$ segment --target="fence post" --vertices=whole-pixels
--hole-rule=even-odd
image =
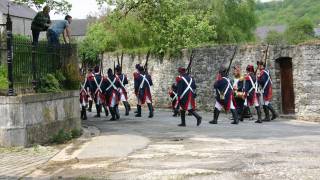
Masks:
[[[13,38],[12,27],[12,23],[9,12],[9,4],[8,6],[8,10],[6,26],[7,36],[7,57],[8,75],[8,94],[6,95],[10,96],[14,96],[16,95],[14,90],[13,83]]]
[[[36,46],[38,45],[33,44],[32,47],[32,74],[33,78],[32,83],[33,89],[35,90],[37,86],[36,71],[36,65],[35,61],[36,57]]]

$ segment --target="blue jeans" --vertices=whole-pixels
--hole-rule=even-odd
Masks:
[[[49,29],[48,32],[47,37],[49,45],[55,46],[59,46],[60,42],[59,44],[59,35],[55,32],[53,30]]]

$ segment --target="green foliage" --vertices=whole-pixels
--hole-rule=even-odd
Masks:
[[[7,68],[5,66],[1,65],[0,66],[0,89],[7,89],[8,87],[7,71]]]
[[[61,70],[60,70],[56,71],[56,73],[54,75],[56,79],[57,79],[60,84],[63,84],[66,80],[66,78]]]
[[[106,51],[114,51],[117,43],[115,39],[114,38],[115,34],[112,32],[107,32],[105,28],[103,23],[98,22],[90,26],[90,27],[86,35],[86,38],[80,43],[79,48],[79,53],[82,59],[83,63],[87,63],[94,65],[99,63],[98,59],[98,55],[103,52]]]
[[[76,64],[70,64],[72,63],[68,64],[63,69],[63,75],[65,78],[64,84],[64,88],[71,90],[75,90],[79,88],[79,85],[81,81],[81,76],[80,78],[79,70]]]
[[[306,19],[300,19],[289,24],[289,26],[285,33],[286,34],[286,38],[289,44],[297,44],[314,38],[315,36],[314,30],[314,26],[312,22],[310,20]]]
[[[266,36],[266,41],[268,44],[277,45],[282,44],[286,44],[286,38],[284,34],[282,33],[280,33],[276,31],[269,31],[267,37]]]
[[[50,142],[53,143],[61,144],[66,143],[66,142],[71,140],[72,138],[72,136],[70,132],[66,132],[65,130],[61,129],[60,129],[58,133],[52,136]]]
[[[196,47],[201,44],[216,43],[245,42],[254,40],[253,32],[256,23],[255,12],[255,0],[214,0],[164,0],[160,1],[144,0],[97,0],[98,4],[107,3],[115,6],[115,10],[107,16],[91,26],[86,38],[82,43],[80,50],[84,61],[90,62],[96,65],[95,59],[100,52],[107,51],[123,50],[132,52],[136,49],[151,49],[154,53],[159,54],[169,53],[174,54],[185,48],[189,48]]]
[[[217,37],[217,43],[230,43],[249,42],[254,40],[254,32],[256,25],[257,20],[255,14],[255,1],[253,0],[237,1],[239,0],[216,0],[213,4],[212,10],[213,14],[212,19],[212,23],[216,23]]]
[[[58,13],[67,14],[71,9],[72,5],[66,0],[12,0],[16,3],[21,4],[25,4],[31,7],[37,7],[35,8],[40,9],[45,5],[49,5],[51,9],[53,9]]]
[[[62,144],[67,142],[73,139],[73,138],[77,138],[81,136],[81,130],[77,129],[73,129],[70,131],[65,131],[64,129],[60,129],[59,132],[51,137],[50,140],[51,143]]]
[[[257,2],[257,8],[256,13],[259,18],[259,26],[272,25],[284,24],[288,24],[293,22],[302,18],[306,18],[311,20],[315,24],[320,24],[320,5],[319,0],[284,0],[282,1],[276,1],[265,3]]]
[[[80,129],[73,129],[72,128],[71,133],[72,138],[77,138],[81,136],[82,134]]]
[[[51,93],[60,92],[62,91],[61,86],[59,82],[53,74],[48,74],[41,78],[40,77],[40,82],[38,83],[37,92],[44,93]]]

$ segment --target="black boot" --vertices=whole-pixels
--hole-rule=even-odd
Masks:
[[[265,114],[265,119],[262,120],[264,121],[270,121],[269,109],[268,108],[266,105],[263,105],[263,109]]]
[[[197,121],[197,125],[198,127],[201,123],[202,117],[197,113],[193,110],[189,110],[190,113],[195,117],[196,117]]]
[[[127,101],[123,101],[123,104],[125,108],[125,116],[128,116],[129,115],[130,107],[129,109],[130,106],[128,102]]]
[[[116,117],[115,108],[113,107],[109,107],[109,112],[110,110],[111,117],[110,121],[116,121]]]
[[[91,99],[89,102],[88,112],[92,112],[92,107],[93,101]]]
[[[118,107],[118,105],[115,105],[114,109],[116,118],[117,120],[120,119],[120,115]]]
[[[148,118],[152,118],[153,116],[153,108],[152,103],[147,103],[149,111],[149,114]]]
[[[131,110],[131,106],[128,101],[126,101],[127,103],[129,113]]]
[[[141,106],[139,105],[137,105],[137,112],[135,116],[136,117],[141,117]]]
[[[278,116],[274,109],[273,108],[270,102],[268,105],[269,106],[267,106],[270,111],[271,111],[272,115],[271,120],[273,120],[277,118]]]
[[[212,124],[217,124],[218,123],[218,119],[220,111],[216,108],[214,110],[213,116],[213,120],[208,123]]]
[[[104,105],[102,105],[105,112],[106,118],[109,114],[109,112],[106,106]]]
[[[238,124],[239,122],[239,120],[237,112],[235,109],[231,109],[230,111],[231,111],[233,118],[234,119],[232,123],[231,121],[231,124]]]
[[[101,105],[96,104],[96,109],[97,113],[94,117],[100,118],[101,106]]]
[[[173,117],[177,117],[178,115],[178,111],[175,107],[173,110]]]
[[[243,122],[245,113],[246,106],[243,107],[243,108],[239,110],[239,121]]]
[[[81,113],[81,119],[84,120],[84,117],[83,108],[82,106]]]
[[[137,110],[133,112],[136,114],[140,111],[138,111],[139,105],[137,105]]]
[[[87,120],[86,110],[85,106],[82,106],[81,115],[81,119],[83,120]]]
[[[186,111],[182,110],[180,111],[181,115],[181,124],[178,124],[178,126],[183,127],[187,126],[186,125],[185,120]]]
[[[261,110],[259,106],[257,107],[255,107],[257,112],[258,118],[258,120],[254,122],[257,123],[262,123],[261,114]]]

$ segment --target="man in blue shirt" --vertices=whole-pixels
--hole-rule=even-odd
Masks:
[[[53,24],[48,30],[47,34],[48,42],[51,45],[57,46],[61,43],[59,43],[59,38],[62,33],[63,33],[63,39],[65,43],[70,43],[71,39],[71,30],[70,25],[72,21],[72,17],[70,15],[66,15],[64,20],[58,21]],[[67,40],[68,38],[68,42]]]

